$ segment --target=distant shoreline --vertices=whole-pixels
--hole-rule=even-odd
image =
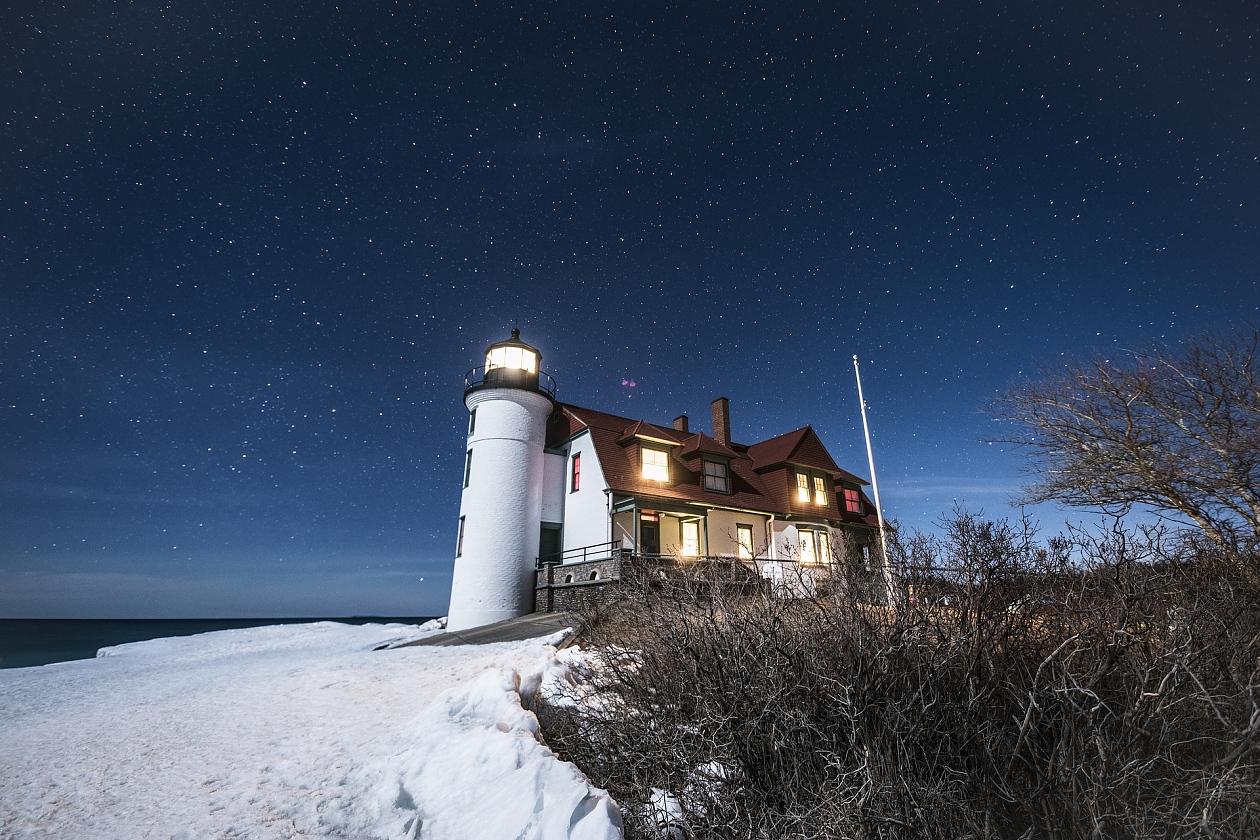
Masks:
[[[94,658],[100,648],[152,639],[262,626],[300,624],[328,621],[353,625],[376,624],[421,624],[435,616],[315,616],[311,617],[104,619],[0,618],[0,669],[34,667],[62,662]]]

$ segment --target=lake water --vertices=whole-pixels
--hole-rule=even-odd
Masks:
[[[94,658],[98,649],[119,644],[173,636],[184,636],[221,630],[273,625],[333,621],[348,624],[390,623],[421,624],[432,617],[334,617],[326,618],[189,619],[0,619],[0,668],[28,667],[78,659]]]

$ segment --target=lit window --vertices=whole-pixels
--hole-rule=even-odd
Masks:
[[[823,476],[814,475],[813,479],[814,491],[814,500],[816,505],[825,506],[827,503],[827,493],[825,487],[825,480]]]
[[[798,501],[808,503],[810,499],[810,495],[808,479],[808,475],[801,472],[797,472],[796,477]]]
[[[728,469],[727,465],[721,462],[704,460],[704,473],[706,489],[725,493],[729,492]]]
[[[531,373],[536,371],[537,365],[537,357],[535,353],[518,346],[502,346],[491,349],[487,356],[487,370],[498,368],[520,369]]]
[[[659,481],[669,481],[668,464],[668,456],[667,451],[643,447],[641,451],[642,463],[642,478]]]
[[[694,557],[699,555],[699,524],[695,521],[686,521],[682,523],[681,533],[682,535],[682,554],[685,556]]]
[[[462,556],[462,552],[465,532],[465,517],[461,516],[459,520],[459,528],[457,542],[457,551],[456,556],[458,557]]]
[[[466,458],[464,474],[464,487],[468,487],[470,483],[471,470],[472,454],[473,454],[470,448],[466,453]]]
[[[475,426],[476,414],[477,410],[474,406],[470,413],[470,416],[468,428],[468,436],[472,436],[475,430]]]
[[[576,491],[580,489],[580,477],[581,473],[580,458],[580,453],[572,455],[571,480],[571,491]]]
[[[754,558],[753,545],[753,531],[752,526],[746,525],[737,525],[737,535],[738,557],[742,560],[750,560]]]
[[[847,511],[861,514],[862,508],[860,494],[857,489],[844,488],[845,507]]]
[[[806,564],[816,564],[818,561],[818,549],[816,537],[816,532],[808,530],[799,531],[801,551],[800,562]]]
[[[818,558],[820,563],[829,563],[832,561],[830,545],[829,533],[825,531],[817,531],[818,547]]]

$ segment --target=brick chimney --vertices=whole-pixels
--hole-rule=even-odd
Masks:
[[[689,432],[689,419],[687,415],[684,414],[677,417],[673,420],[673,428],[684,433]]]
[[[725,397],[720,397],[712,402],[713,438],[720,444],[725,446],[730,444],[730,431],[729,400]]]

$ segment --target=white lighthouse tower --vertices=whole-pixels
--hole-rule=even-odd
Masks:
[[[475,368],[466,376],[464,402],[470,413],[457,546],[448,619],[448,631],[484,625],[532,612],[534,605],[534,569],[541,524],[546,423],[554,407],[555,384],[540,368],[540,352],[520,340],[518,329],[513,329],[510,339],[493,344],[487,349],[484,368]]]

